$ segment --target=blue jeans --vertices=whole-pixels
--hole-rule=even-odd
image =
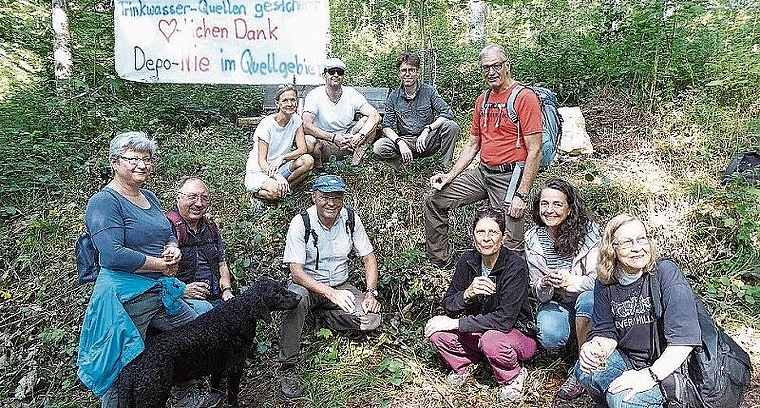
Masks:
[[[199,299],[187,298],[183,298],[184,301],[199,315],[203,314],[211,310],[214,306],[208,301]]]
[[[565,304],[554,301],[550,301],[539,306],[536,319],[538,332],[537,337],[540,344],[544,349],[552,351],[559,349],[567,345],[570,338],[572,325],[574,325],[575,317],[585,317],[590,319],[593,312],[593,291],[584,291],[578,295],[574,304]]]
[[[587,390],[598,408],[662,408],[664,405],[664,398],[658,385],[647,391],[642,392],[635,395],[630,402],[624,402],[623,399],[630,390],[624,390],[616,394],[612,394],[606,391],[612,382],[624,372],[628,370],[626,363],[619,351],[615,350],[607,359],[607,367],[602,371],[596,370],[589,373],[585,373],[580,370],[580,364],[576,363],[574,370],[576,377],[585,390]]]

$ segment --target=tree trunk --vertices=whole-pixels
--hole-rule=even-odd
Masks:
[[[68,21],[66,0],[52,0],[52,27],[54,32],[53,51],[54,69],[56,80],[62,80],[69,79],[72,72],[72,61],[70,43],[70,34]]]
[[[485,3],[480,0],[469,0],[468,4],[469,8],[469,32],[468,32],[470,43],[473,44],[482,43],[485,38],[487,9]]]

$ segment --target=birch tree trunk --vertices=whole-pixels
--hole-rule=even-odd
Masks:
[[[52,26],[54,33],[53,50],[54,70],[56,79],[59,80],[69,79],[72,72],[72,61],[70,43],[70,34],[68,21],[66,0],[52,0]]]
[[[485,38],[485,34],[487,9],[485,3],[480,0],[469,0],[468,4],[469,8],[469,32],[468,32],[470,43],[474,44],[483,42]]]

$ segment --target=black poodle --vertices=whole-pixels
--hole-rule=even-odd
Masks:
[[[119,408],[165,408],[173,384],[210,375],[212,388],[219,391],[222,379],[226,377],[228,402],[230,406],[238,406],[239,385],[246,360],[246,351],[252,346],[258,318],[271,323],[270,311],[292,309],[298,305],[301,296],[289,291],[277,282],[267,277],[258,280],[246,291],[185,325],[159,334],[149,339],[143,352],[124,368],[118,379]]]

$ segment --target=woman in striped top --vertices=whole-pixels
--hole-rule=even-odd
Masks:
[[[567,345],[574,330],[579,345],[584,343],[590,327],[590,321],[593,310],[593,291],[596,274],[600,229],[573,185],[563,179],[550,179],[543,184],[532,205],[532,217],[536,225],[525,234],[526,260],[528,264],[532,291],[540,303],[536,322],[539,344],[551,353]],[[584,391],[572,373],[559,391],[558,396],[563,399],[574,399]]]

